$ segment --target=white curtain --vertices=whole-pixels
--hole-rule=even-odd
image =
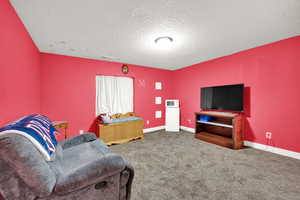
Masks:
[[[103,113],[113,114],[120,113],[133,112],[133,79],[128,77],[106,76],[96,76],[96,115]]]

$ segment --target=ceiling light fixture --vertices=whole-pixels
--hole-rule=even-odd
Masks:
[[[168,36],[161,36],[163,37],[159,37],[155,39],[155,43],[159,44],[164,43],[169,43],[173,42],[173,38],[172,38]]]
[[[173,44],[173,38],[168,36],[164,36],[156,38],[154,42],[155,42],[157,48],[161,50],[168,50],[173,46],[172,42]]]

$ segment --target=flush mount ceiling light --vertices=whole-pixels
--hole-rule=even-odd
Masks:
[[[172,45],[173,39],[174,38],[167,36],[164,36],[156,38],[154,42],[161,48],[166,48],[170,47],[171,43]]]
[[[172,38],[168,36],[161,36],[163,37],[159,37],[155,39],[155,43],[159,44],[164,43],[169,43],[173,42],[173,38]]]

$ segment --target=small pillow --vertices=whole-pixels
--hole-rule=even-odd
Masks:
[[[112,119],[106,115],[104,116],[102,116],[103,123],[107,124],[112,122]]]
[[[135,116],[133,112],[127,112],[127,113],[122,115],[122,118],[127,118]]]
[[[113,118],[109,115],[105,113],[104,114],[100,114],[100,116],[104,124],[105,123],[106,124],[111,123],[112,119]]]
[[[120,115],[122,114],[118,113],[113,115],[112,114],[111,119],[118,119],[122,116]]]

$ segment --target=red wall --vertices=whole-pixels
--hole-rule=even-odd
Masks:
[[[285,149],[300,152],[300,135],[297,129],[300,118],[300,111],[299,107],[300,97],[299,87],[300,83],[300,36],[298,36],[267,45],[195,65],[174,71],[170,71],[129,65],[130,69],[128,76],[135,78],[135,112],[146,120],[150,120],[150,124],[144,126],[146,128],[164,125],[164,117],[160,119],[154,119],[154,113],[157,109],[164,111],[164,105],[154,105],[154,96],[162,96],[164,100],[173,96],[181,100],[181,125],[194,128],[194,112],[200,110],[200,87],[229,84],[244,83],[246,87],[245,113],[246,117],[245,140],[266,144],[265,132],[269,131],[273,133],[271,145]],[[70,124],[69,133],[74,136],[81,130],[92,130],[92,123],[95,117],[95,75],[112,75],[123,76],[120,72],[121,63],[116,63],[48,54],[40,54],[13,8],[7,0],[1,0],[0,5],[0,95],[0,126],[27,114],[40,113],[47,115],[53,120],[67,120]],[[157,80],[163,83],[163,91],[154,90],[154,84]]]
[[[121,68],[122,64],[110,62],[64,56],[41,53],[42,104],[42,113],[54,120],[64,120],[68,121],[70,126],[68,130],[71,135],[79,134],[79,130],[91,130],[92,123],[95,118],[95,100],[96,86],[95,79],[96,75],[107,75],[124,76],[121,72]],[[162,96],[163,100],[167,98],[171,92],[171,85],[169,84],[170,76],[170,71],[131,65],[129,65],[129,72],[127,76],[134,78],[135,101],[134,110],[139,115],[145,120],[150,120],[150,125],[145,124],[145,128],[160,126],[164,125],[164,116],[160,119],[155,119],[155,110],[162,110],[164,114],[164,104],[159,105],[155,105],[155,96]],[[162,82],[163,86],[163,90],[155,90],[154,85],[156,81]]]
[[[38,49],[37,49],[15,11],[8,0],[1,0],[0,3],[0,79],[0,126],[6,123],[28,114],[40,112],[40,64],[39,60],[40,56]]]
[[[271,145],[281,148],[290,150],[300,152],[300,131],[297,129],[300,122],[300,42],[300,36],[298,36],[274,43],[213,60],[188,67],[173,72],[173,76],[176,81],[174,95],[180,99],[181,103],[181,125],[194,128],[194,117],[193,113],[200,110],[200,87],[215,86],[229,84],[244,83],[246,87],[245,102],[246,127],[245,132],[245,139],[251,141],[259,143],[266,144],[265,134],[266,130],[272,132],[272,138]]]

